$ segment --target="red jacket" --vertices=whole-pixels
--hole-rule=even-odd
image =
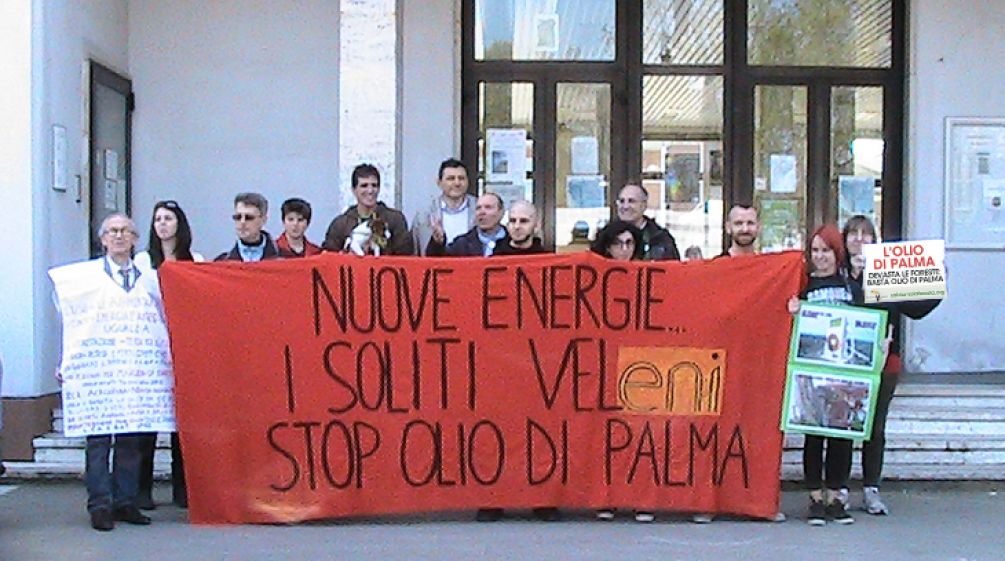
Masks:
[[[310,242],[305,237],[304,242],[304,249],[303,253],[297,253],[292,249],[284,231],[276,240],[276,244],[280,257],[287,258],[294,258],[311,256],[320,254],[322,251],[320,247]]]

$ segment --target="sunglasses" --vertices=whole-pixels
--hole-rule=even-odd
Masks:
[[[261,215],[250,214],[246,213],[236,213],[232,215],[232,220],[236,222],[243,221],[252,221],[258,219]]]

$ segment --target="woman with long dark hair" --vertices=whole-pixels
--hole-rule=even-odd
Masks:
[[[187,216],[177,202],[172,200],[158,201],[154,206],[149,234],[147,251],[135,256],[134,262],[141,275],[147,275],[150,282],[156,283],[157,271],[165,261],[204,261],[203,256],[191,250],[192,234]],[[152,510],[155,506],[152,496],[154,459],[157,433],[148,433],[140,441],[141,460],[139,490],[137,497],[137,504],[141,509]],[[180,442],[176,431],[171,434],[172,478],[172,490],[173,502],[178,506],[187,507],[187,496]],[[159,297],[159,283],[156,292]]]
[[[862,509],[873,515],[889,515],[889,509],[880,496],[880,486],[885,453],[885,427],[890,406],[902,366],[899,345],[899,332],[902,315],[916,320],[923,318],[939,304],[939,300],[870,304],[866,306],[888,311],[888,325],[892,328],[890,348],[883,370],[878,393],[870,439],[862,443],[861,458],[863,477],[863,492]],[[842,231],[842,237],[847,255],[846,263],[850,280],[860,286],[865,265],[862,246],[879,241],[875,227],[869,218],[863,215],[855,215],[847,221]]]

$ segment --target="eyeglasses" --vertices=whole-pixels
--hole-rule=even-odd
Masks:
[[[232,215],[232,220],[236,222],[243,221],[252,221],[260,218],[260,215],[257,215],[245,213],[236,213]]]
[[[176,210],[179,208],[179,204],[176,201],[172,200],[161,201],[161,206],[169,209]]]
[[[137,234],[131,229],[129,228],[108,228],[104,233],[112,237],[124,236],[132,236]]]

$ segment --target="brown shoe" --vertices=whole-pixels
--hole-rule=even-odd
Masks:
[[[109,510],[103,509],[95,510],[90,512],[91,525],[93,529],[100,531],[110,531],[114,529],[114,522],[112,514]]]
[[[145,515],[135,506],[129,506],[114,510],[114,520],[121,521],[136,525],[151,525],[151,518]]]

